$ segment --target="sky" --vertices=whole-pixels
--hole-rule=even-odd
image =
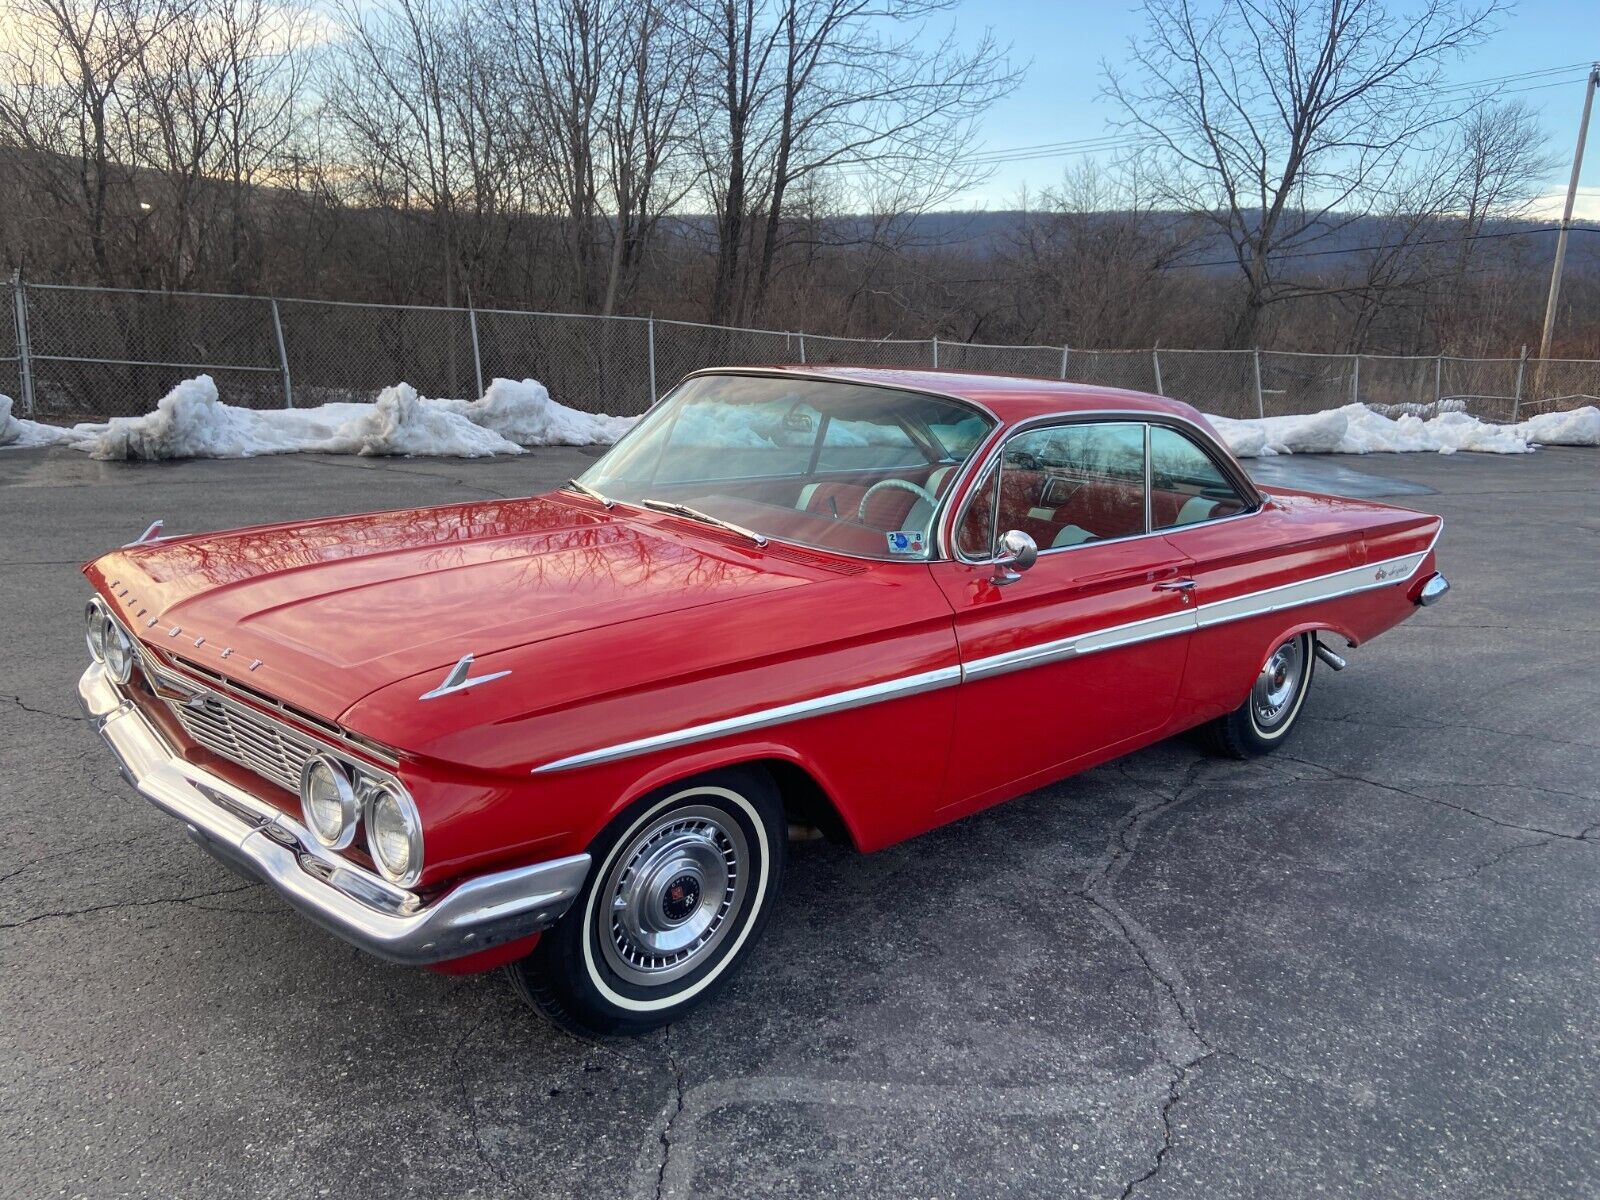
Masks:
[[[1065,0],[960,0],[952,15],[959,36],[969,44],[989,26],[999,44],[1011,44],[1014,64],[1029,63],[1022,86],[988,113],[981,129],[982,150],[991,151],[1101,137],[1111,132],[1106,121],[1112,110],[1098,95],[1103,81],[1102,59],[1119,65],[1126,60],[1127,41],[1140,27],[1139,17],[1127,0],[1099,3]],[[1595,0],[1526,0],[1498,20],[1499,30],[1486,43],[1446,69],[1451,81],[1463,82],[1577,64],[1557,75],[1530,81],[1542,86],[1515,94],[1539,110],[1550,140],[1546,149],[1559,160],[1534,215],[1554,221],[1560,217],[1583,102],[1585,61],[1600,59],[1600,8]],[[1003,164],[988,181],[949,206],[1000,209],[1015,207],[1022,188],[1035,192],[1059,182],[1064,171],[1084,158],[1064,155]],[[1600,222],[1600,114],[1593,116],[1575,217]],[[949,27],[929,29],[930,38]]]

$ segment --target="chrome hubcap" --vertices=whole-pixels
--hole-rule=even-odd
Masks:
[[[1290,713],[1299,690],[1305,666],[1303,639],[1295,638],[1279,647],[1268,660],[1253,686],[1251,700],[1253,716],[1259,729],[1268,731],[1280,725]]]
[[[600,894],[605,902],[596,917],[600,944],[608,965],[626,980],[647,985],[660,985],[680,977],[704,962],[721,942],[744,901],[749,870],[746,841],[739,825],[719,809],[698,806],[675,811],[646,826],[619,854]]]

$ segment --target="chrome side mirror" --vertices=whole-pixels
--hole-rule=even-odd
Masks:
[[[1021,578],[1021,572],[1031,568],[1037,560],[1038,550],[1034,539],[1024,531],[1013,529],[1003,534],[996,545],[993,563],[995,570],[990,581],[998,586],[1014,582]]]

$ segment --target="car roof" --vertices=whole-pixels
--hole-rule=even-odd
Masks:
[[[1193,407],[1179,401],[1135,391],[1045,378],[1000,375],[942,369],[916,369],[847,365],[779,365],[756,367],[721,367],[705,373],[774,372],[804,377],[925,392],[967,400],[983,407],[1008,424],[1044,415],[1113,411],[1172,415],[1210,427]]]

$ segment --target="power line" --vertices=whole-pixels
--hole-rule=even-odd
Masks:
[[[1108,152],[1163,141],[1158,134],[1142,134],[1130,135],[1110,134],[1097,137],[991,149],[966,156],[960,161],[973,165],[997,165],[1084,154]],[[1585,80],[1590,64],[1581,62],[1426,88],[1419,84],[1398,91],[1426,90],[1435,95],[1445,96],[1512,83],[1526,83],[1525,87],[1505,88],[1505,94],[1516,94]],[[1564,74],[1582,69],[1583,75],[1573,76]],[[1557,74],[1565,77],[1549,79]]]

